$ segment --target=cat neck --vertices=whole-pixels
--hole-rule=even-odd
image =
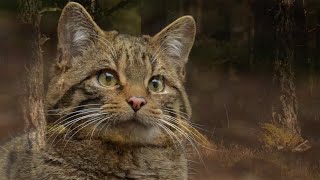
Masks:
[[[49,151],[51,155],[55,156],[55,158],[63,159],[64,166],[74,168],[78,171],[88,172],[88,176],[102,177],[100,178],[103,179],[107,177],[111,178],[127,178],[150,179],[187,179],[187,161],[184,152],[171,145],[153,145],[131,144],[116,144],[113,142],[105,142],[98,140],[76,140],[74,141],[69,141],[66,146],[66,142],[56,143]]]

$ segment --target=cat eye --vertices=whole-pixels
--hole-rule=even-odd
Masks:
[[[109,70],[110,71],[102,71],[102,72],[98,74],[97,79],[99,83],[101,86],[110,87],[114,86],[118,84],[118,79],[114,72],[113,72]]]
[[[149,81],[148,86],[149,91],[154,92],[159,92],[163,91],[164,87],[164,80],[162,76],[156,76],[152,77]]]

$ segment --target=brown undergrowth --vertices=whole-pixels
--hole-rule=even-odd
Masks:
[[[242,179],[247,180],[266,180],[264,179],[283,180],[291,179],[294,180],[315,180],[320,179],[320,150],[313,147],[304,152],[300,152],[284,151],[276,149],[272,149],[265,146],[262,143],[260,147],[250,147],[237,144],[230,144],[222,142],[215,145],[215,151],[211,153],[203,153],[206,155],[205,160],[206,169],[201,163],[195,165],[199,171],[194,175],[193,174],[192,179],[203,180],[215,179],[228,180]]]

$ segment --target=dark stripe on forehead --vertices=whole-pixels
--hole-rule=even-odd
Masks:
[[[151,66],[152,72],[158,71],[156,72],[158,73],[163,70],[165,69],[158,63],[160,62],[153,62],[155,63],[151,63]]]

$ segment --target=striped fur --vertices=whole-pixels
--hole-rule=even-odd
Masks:
[[[174,22],[153,37],[148,36],[136,37],[120,34],[114,31],[108,32],[101,30],[83,8],[74,3],[70,3],[64,10],[61,16],[58,30],[59,32],[59,47],[61,53],[59,56],[59,62],[55,69],[55,73],[50,84],[47,99],[48,109],[58,109],[61,111],[74,107],[92,103],[96,103],[101,104],[101,107],[116,103],[116,108],[119,112],[108,112],[108,109],[104,109],[104,113],[115,116],[115,124],[130,119],[132,112],[126,100],[132,96],[144,97],[148,103],[144,108],[139,111],[141,121],[151,126],[146,129],[139,129],[139,134],[122,134],[116,130],[119,136],[133,137],[134,141],[141,143],[154,140],[145,137],[153,129],[156,134],[150,136],[153,137],[160,137],[158,127],[153,126],[150,116],[160,118],[164,114],[171,114],[162,110],[169,108],[180,114],[184,114],[187,121],[191,116],[191,111],[190,104],[183,85],[184,81],[184,67],[187,62],[189,53],[193,44],[195,33],[195,24],[193,19],[189,16],[183,17]],[[98,73],[104,69],[111,69],[117,73],[122,88],[114,89],[100,87],[94,82]],[[148,91],[147,87],[148,81],[153,77],[161,74],[165,80],[165,88],[164,92],[155,94]],[[110,126],[110,130],[118,128]],[[146,134],[140,133],[145,130]],[[93,126],[88,126],[89,130]],[[126,128],[123,132],[127,133]],[[130,138],[124,138],[130,141]],[[110,141],[115,140],[111,138]]]
[[[114,31],[102,31],[79,3],[70,2],[64,9],[59,20],[58,31],[59,42],[58,47],[58,61],[54,67],[46,98],[48,126],[47,143],[45,150],[28,146],[27,136],[21,136],[4,145],[0,151],[0,169],[1,179],[129,179],[162,179],[175,180],[188,178],[188,167],[186,153],[186,141],[192,144],[205,142],[203,136],[194,129],[190,123],[191,109],[189,101],[183,85],[185,77],[184,69],[194,41],[195,33],[195,23],[192,17],[186,16],[178,19],[153,37],[147,36],[135,37],[118,33]],[[118,85],[113,87],[102,87],[97,81],[97,75],[105,69],[112,70],[119,80]],[[159,75],[164,77],[165,87],[163,91],[156,93],[148,90],[148,83],[151,78]],[[143,97],[148,103],[135,113],[126,101],[132,96]]]

